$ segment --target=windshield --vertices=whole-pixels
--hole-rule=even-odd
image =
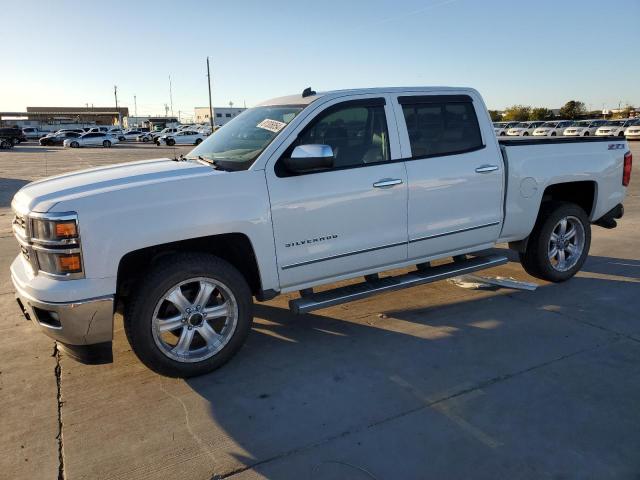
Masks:
[[[556,122],[545,122],[539,127],[542,128],[555,128],[556,126]]]
[[[201,158],[207,161],[215,161],[232,170],[241,170],[248,169],[262,152],[278,134],[305,107],[293,105],[295,106],[267,106],[253,108],[245,111],[223,126],[188,154],[187,158]]]
[[[529,128],[529,124],[527,123],[519,123],[515,125],[514,128]]]
[[[575,122],[574,126],[579,127],[588,127],[592,124],[591,123],[590,121],[578,121],[580,122]]]

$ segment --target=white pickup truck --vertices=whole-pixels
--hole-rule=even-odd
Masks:
[[[289,305],[294,313],[303,313],[378,293],[421,284],[505,263],[506,255],[478,253],[501,242],[518,251],[525,270],[536,277],[555,282],[569,279],[580,269],[589,251],[592,223],[612,229],[623,213],[622,205],[631,175],[631,155],[624,138],[553,138],[498,141],[481,96],[473,89],[436,87],[351,90],[317,93],[307,89],[301,94],[277,98],[245,111],[180,159],[161,159],[107,166],[36,181],[22,188],[13,198],[14,229],[21,251],[10,268],[19,304],[28,319],[77,357],[111,353],[114,311],[123,311],[126,333],[134,352],[149,368],[166,375],[186,377],[209,372],[226,362],[243,344],[252,324],[252,296],[262,302],[284,292],[301,292]],[[358,277],[363,281],[318,292],[313,287]],[[380,278],[377,273],[403,267],[403,273]],[[432,266],[429,261],[449,258],[453,261]]]

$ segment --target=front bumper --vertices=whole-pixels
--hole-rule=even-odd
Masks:
[[[23,313],[28,320],[32,321],[37,328],[50,337],[64,344],[71,345],[89,345],[108,342],[112,342],[113,330],[114,296],[110,295],[68,302],[55,302],[39,300],[29,295],[23,287],[28,278],[21,278],[23,271],[15,266],[15,261],[11,271],[11,277],[16,293],[16,297]]]

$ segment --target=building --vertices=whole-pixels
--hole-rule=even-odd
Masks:
[[[247,108],[227,107],[213,107],[214,123],[216,125],[223,125],[244,111]],[[194,107],[194,118],[195,123],[210,123],[209,112],[209,107]]]
[[[33,126],[46,129],[50,126],[54,126],[59,127],[73,125],[116,125],[121,123],[122,119],[128,115],[128,108],[122,107],[116,110],[115,107],[27,107],[25,112],[0,112],[0,119],[7,117],[11,118],[13,123],[20,126]],[[10,121],[5,119],[4,123]]]

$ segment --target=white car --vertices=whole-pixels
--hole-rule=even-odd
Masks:
[[[519,122],[494,122],[493,124],[495,136],[506,136],[506,134],[507,130],[516,126]]]
[[[147,142],[151,141],[155,142],[158,137],[165,135],[176,133],[179,129],[171,126],[160,131],[153,131],[142,134],[137,137],[137,141]]]
[[[535,121],[531,122],[521,122],[517,124],[513,127],[507,130],[507,136],[528,136],[532,134],[535,129],[541,126],[545,122],[541,121]]]
[[[563,135],[566,136],[587,136],[594,135],[597,129],[602,126],[608,121],[604,120],[583,120],[581,121],[577,121],[564,130]]]
[[[102,146],[108,148],[119,142],[118,138],[109,134],[102,132],[88,132],[77,138],[72,138],[64,140],[63,145],[65,147],[76,148],[86,146]]]
[[[636,119],[634,123],[627,128],[624,133],[625,137],[629,140],[636,140],[640,139],[640,119]]]
[[[549,121],[544,123],[533,131],[533,136],[562,136],[564,129],[570,126],[574,122],[566,120],[562,120],[558,121]]]
[[[133,129],[135,130],[125,130],[119,139],[120,141],[135,140],[136,140],[138,136],[142,135],[146,132],[139,131],[141,130],[137,130]]]
[[[637,121],[634,119],[623,119],[621,120],[611,120],[607,122],[602,126],[597,129],[595,133],[596,136],[624,136],[624,133],[627,128],[632,125]]]
[[[223,365],[241,346],[251,329],[253,296],[262,301],[299,291],[301,296],[289,296],[291,312],[301,314],[382,293],[418,285],[508,263],[510,254],[486,251],[495,244],[509,243],[528,273],[545,281],[562,282],[576,275],[587,258],[595,225],[613,229],[624,212],[623,204],[631,176],[632,155],[624,138],[556,143],[555,139],[486,141],[493,129],[480,94],[469,88],[417,87],[350,90],[316,93],[309,88],[301,94],[272,99],[244,112],[178,161],[163,158],[105,166],[44,179],[24,186],[13,198],[13,232],[21,248],[11,266],[11,278],[23,313],[34,325],[76,355],[102,352],[104,359],[112,346],[116,305],[124,310],[124,328],[134,353],[149,367],[164,375],[188,377],[207,373]],[[417,268],[381,278],[376,274],[411,266]],[[347,278],[355,281],[346,287],[331,285]],[[611,250],[611,257],[623,256],[621,250]],[[428,262],[436,259],[444,260],[433,267]]]
[[[205,139],[205,135],[200,132],[195,131],[191,130],[184,130],[171,134],[159,136],[154,140],[157,145],[165,144],[169,146],[177,145],[198,145]]]

